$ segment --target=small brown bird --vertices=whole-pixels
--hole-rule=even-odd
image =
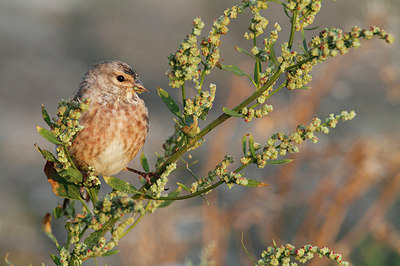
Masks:
[[[97,175],[109,176],[117,173],[124,169],[127,165],[135,156],[144,144],[148,129],[148,112],[143,100],[136,94],[149,91],[143,85],[134,69],[126,63],[118,61],[102,61],[92,66],[84,76],[78,91],[74,94],[74,100],[79,101],[86,99],[90,100],[89,108],[83,113],[80,119],[80,124],[84,126],[84,129],[78,132],[70,148],[70,153],[73,157],[76,164],[82,170],[86,169],[90,166],[95,168],[94,173]]]

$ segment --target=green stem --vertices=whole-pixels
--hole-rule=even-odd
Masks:
[[[266,1],[278,3],[284,6],[286,5],[278,0],[268,0]]]
[[[192,198],[203,194],[207,192],[208,192],[226,182],[221,180],[206,188],[204,190],[198,191],[197,192],[182,196],[172,197],[164,197],[152,198],[150,199],[157,200],[180,200]]]
[[[288,44],[288,48],[291,49],[292,47],[292,46],[294,39],[295,32],[296,28],[296,24],[298,12],[297,8],[295,11],[294,9],[293,15],[291,21],[291,30]]]
[[[181,88],[182,98],[183,106],[185,109],[186,104],[185,91],[185,83],[184,83]]]
[[[276,93],[285,86],[286,86],[287,82],[286,80],[285,82],[284,82],[277,88],[269,94],[268,93],[267,99]],[[256,103],[254,104],[249,108],[251,109],[256,107],[262,103]]]
[[[300,66],[301,65],[307,62],[311,61],[316,58],[318,57],[316,56],[312,56],[308,58],[297,63],[296,64],[289,67],[284,71],[289,71]]]
[[[79,199],[83,206],[86,210],[87,212],[91,213],[90,209],[88,207],[85,202],[82,198],[79,198]]]
[[[124,237],[127,234],[137,225],[148,211],[148,210],[150,206],[150,204],[152,200],[149,200],[146,205],[144,213],[140,215],[130,227],[123,233],[122,234],[120,238]]]
[[[204,81],[205,75],[205,68],[202,72],[200,81],[198,90],[198,94],[200,94],[202,86]]]

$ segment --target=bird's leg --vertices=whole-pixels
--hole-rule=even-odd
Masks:
[[[139,175],[143,177],[149,185],[153,184],[151,183],[151,179],[152,177],[156,177],[158,180],[159,176],[156,173],[152,172],[148,173],[144,172],[128,167],[126,167],[126,171],[127,170],[134,173]]]

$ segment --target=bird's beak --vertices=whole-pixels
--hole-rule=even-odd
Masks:
[[[135,84],[134,82],[134,86],[133,88],[136,93],[148,92],[148,90],[144,87],[143,83],[139,80],[136,80]]]

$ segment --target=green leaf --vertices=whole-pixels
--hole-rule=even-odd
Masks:
[[[242,148],[244,156],[246,156],[247,152],[247,146],[246,148],[247,144],[247,139],[249,135],[249,133],[248,133],[244,135],[243,134],[242,141]]]
[[[53,261],[56,265],[61,265],[61,263],[60,258],[53,254],[49,254],[49,255]]]
[[[157,87],[158,94],[159,96],[163,101],[166,105],[169,110],[176,116],[181,119],[182,119],[182,115],[180,112],[180,111],[179,107],[175,101],[166,91],[159,87]]]
[[[53,191],[57,196],[70,199],[75,199],[80,200],[81,198],[80,190],[79,186],[73,183],[67,182],[64,178],[60,176],[54,168],[54,163],[50,162],[47,162],[44,171],[47,177],[48,181],[52,187]]]
[[[233,65],[220,65],[220,69],[232,72],[234,75],[239,76],[246,76],[250,78],[250,76],[245,72],[238,67],[239,66]]]
[[[258,265],[255,263],[255,261],[247,249],[244,243],[243,236],[243,231],[241,237],[241,242],[242,246],[246,253],[253,263],[254,265]]]
[[[276,56],[274,49],[274,44],[275,46],[274,42],[272,45],[271,43],[269,50],[270,52],[269,57],[276,66],[278,66],[278,64]]]
[[[168,192],[168,197],[175,197],[179,196],[182,189],[180,188],[182,187],[178,187],[176,190],[169,193]],[[163,208],[168,206],[172,204],[175,200],[164,200],[163,203],[162,202],[160,206],[159,204],[159,208]]]
[[[116,254],[120,252],[120,250],[112,250],[108,251],[102,254],[101,256],[105,257],[106,256],[110,256]]]
[[[273,165],[277,165],[290,163],[295,160],[293,159],[284,159],[280,160],[269,160],[268,159],[267,164]]]
[[[238,76],[246,76],[257,88],[257,85],[251,77],[250,75],[249,75],[238,67],[239,66],[233,65],[225,65],[217,64],[217,68],[218,67],[223,70],[230,71],[235,75]]]
[[[58,219],[63,216],[63,211],[62,206],[58,205],[55,209],[54,207],[53,214],[54,219]]]
[[[316,26],[312,27],[304,28],[304,30],[309,30],[307,31],[314,30],[320,27],[321,26]]]
[[[243,117],[243,115],[239,113],[238,112],[228,108],[224,107],[223,108],[223,112],[228,115],[234,117]]]
[[[313,87],[307,86],[302,86],[301,88],[297,88],[300,89],[305,90],[309,90]]]
[[[261,68],[262,68],[260,59],[257,57],[255,62],[254,69],[254,80],[257,85],[259,85],[260,76]],[[258,89],[258,86],[257,87]]]
[[[36,148],[42,155],[45,160],[53,162],[58,162],[58,161],[54,155],[49,151],[44,149],[42,149],[36,144],[33,145],[36,147]]]
[[[60,145],[64,144],[61,141],[48,130],[41,127],[37,125],[36,127],[39,134],[44,138],[54,144]]]
[[[189,192],[191,192],[191,190],[185,185],[181,183],[177,182],[178,186]]]
[[[256,180],[250,179],[246,179],[248,180],[248,184],[244,186],[249,187],[261,187],[268,186],[270,185],[262,182],[260,182]]]
[[[98,194],[100,189],[100,185],[99,187],[95,187],[89,188],[86,189],[89,196],[93,204],[94,205],[98,200]]]
[[[308,50],[307,42],[306,40],[304,30],[305,29],[301,28],[301,32],[303,47],[306,53]]]
[[[103,176],[104,179],[107,184],[114,189],[120,191],[130,194],[138,194],[145,195],[145,194],[136,189],[133,185],[123,180],[119,179],[115,177],[109,176]]]
[[[244,53],[254,59],[255,59],[255,56],[254,55],[243,48],[236,46],[235,45],[235,49],[239,52]]]
[[[143,151],[143,149],[140,156],[140,160],[143,170],[147,173],[151,172],[150,171],[148,161]]]
[[[45,122],[52,128],[53,128],[54,124],[51,120],[50,117],[43,104],[42,104],[41,108],[42,114],[42,116]]]
[[[283,5],[283,9],[286,15],[289,19],[293,19],[292,18],[288,13],[288,11],[289,11],[291,10],[287,9],[286,5]]]
[[[84,243],[90,247],[97,244],[99,240],[103,233],[101,229],[92,233],[85,239]]]
[[[83,179],[82,173],[78,170],[72,167],[69,167],[65,169],[58,172],[59,175],[64,178],[67,182],[74,183],[78,183],[82,181]]]
[[[250,151],[252,155],[253,158],[256,158],[255,148],[254,145],[254,141],[253,137],[251,133],[249,133],[249,145]]]

